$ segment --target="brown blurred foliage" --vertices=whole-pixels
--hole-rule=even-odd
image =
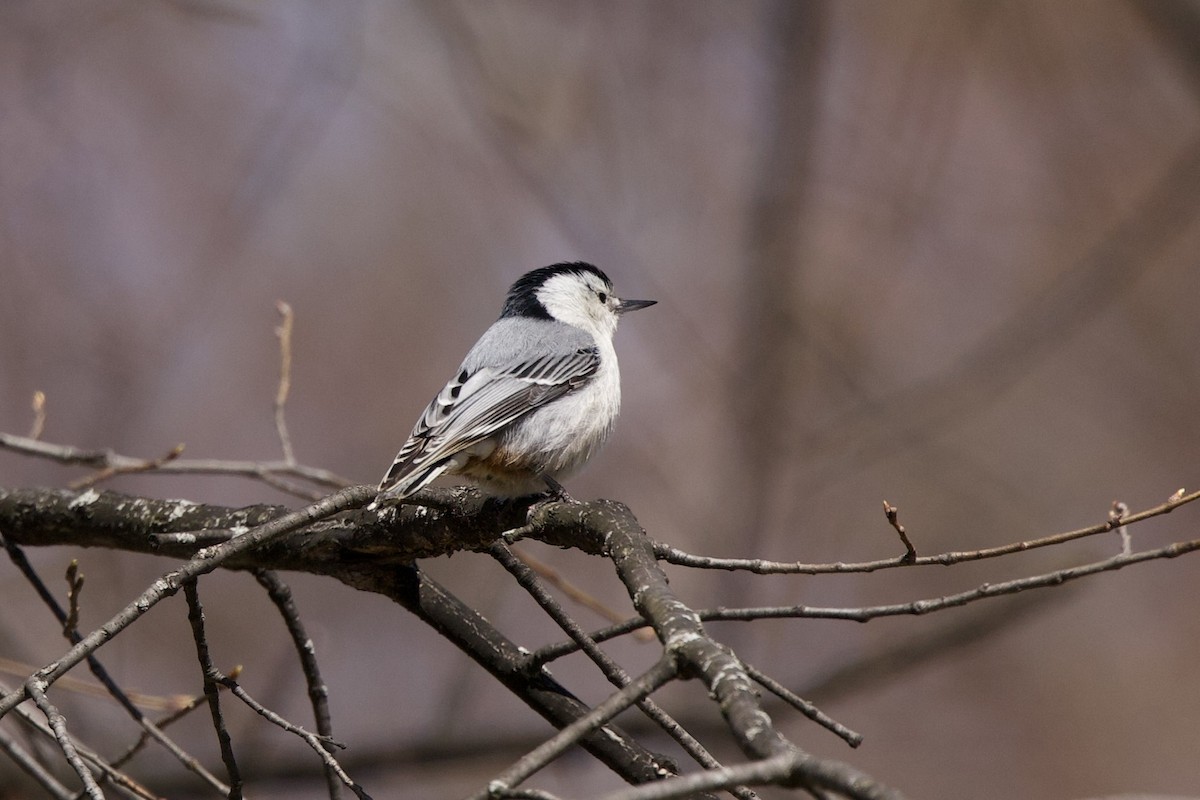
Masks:
[[[182,440],[190,457],[273,458],[279,454],[270,414],[277,372],[274,301],[285,298],[297,311],[289,421],[298,458],[368,483],[378,479],[418,413],[498,309],[504,287],[527,268],[578,257],[605,267],[623,294],[661,301],[619,331],[626,409],[610,447],[569,488],[627,501],[654,536],[701,553],[818,561],[884,557],[899,552],[878,503],[892,500],[922,552],[986,546],[1101,521],[1114,498],[1139,510],[1198,480],[1200,241],[1200,10],[1194,2],[499,2],[39,2],[0,7],[0,430],[26,432],[34,390],[47,393],[47,440],[155,457]],[[1138,790],[1180,794],[1200,788],[1200,618],[1194,606],[1198,564],[1187,558],[1098,577],[987,641],[835,700],[828,709],[868,736],[853,762],[915,798],[1068,798]],[[295,583],[331,687],[335,725],[376,796],[454,796],[495,763],[472,749],[545,729],[434,635],[379,599],[302,578]],[[997,564],[881,576],[785,578],[673,573],[676,588],[695,605],[782,603],[852,604],[930,596],[1116,549],[1116,538]],[[873,623],[793,622],[722,628],[744,654],[795,686],[942,621],[901,619]],[[305,703],[285,639],[249,577],[227,575],[209,609],[217,659],[246,664],[245,685],[300,717]],[[196,690],[181,608],[156,610],[162,625],[104,651],[134,687],[160,693]],[[424,566],[533,646],[559,637],[489,560],[466,556]],[[100,552],[30,554],[55,575],[74,554],[88,575],[83,624],[101,620],[167,563]],[[0,652],[38,664],[63,648],[20,578],[0,568]],[[238,504],[280,498],[246,481],[140,476],[113,482],[122,490]],[[235,719],[234,740],[261,746],[255,798],[311,796],[269,778],[305,756],[247,716]],[[587,589],[625,610],[618,584],[579,555],[538,552]],[[0,452],[4,485],[60,484],[73,473]],[[554,767],[560,786],[585,795],[612,782],[583,760]],[[79,699],[71,717],[83,737],[116,723],[101,702]],[[797,719],[788,733],[806,746],[847,759],[837,744]],[[1139,528],[1134,537],[1195,536],[1182,515]]]

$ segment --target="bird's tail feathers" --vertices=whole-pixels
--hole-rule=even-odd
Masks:
[[[400,500],[410,496],[426,486],[453,465],[454,461],[452,457],[405,473],[391,469],[380,485],[377,497],[367,508],[371,510],[377,509],[382,502],[389,500]]]

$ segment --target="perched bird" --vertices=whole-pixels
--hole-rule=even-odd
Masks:
[[[606,274],[590,263],[558,263],[523,274],[510,288],[500,318],[488,328],[466,356],[456,374],[427,407],[383,479],[374,506],[383,501],[410,496],[442,474],[459,475],[476,482],[488,494],[512,498],[550,490],[566,496],[557,479],[575,471],[600,449],[612,430],[620,407],[620,376],[612,339],[621,314],[652,305],[657,301],[618,299]]]

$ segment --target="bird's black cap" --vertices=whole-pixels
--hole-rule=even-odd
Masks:
[[[508,292],[501,318],[517,316],[545,319],[553,319],[538,298],[536,292],[549,279],[560,274],[578,274],[591,273],[597,276],[611,289],[612,283],[606,274],[596,266],[585,262],[562,262],[527,272],[515,281]]]

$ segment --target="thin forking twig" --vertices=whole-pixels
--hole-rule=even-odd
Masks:
[[[858,607],[842,607],[788,606],[704,609],[696,612],[702,621],[751,621],[761,619],[831,619],[864,622],[881,617],[911,615],[918,616],[991,598],[1015,594],[1026,590],[1056,586],[1074,580],[1107,571],[1113,571],[1150,560],[1174,558],[1200,549],[1200,539],[1176,542],[1155,549],[1119,555],[1091,563],[998,583],[984,583],[973,589],[934,598],[926,598],[898,604]],[[539,667],[580,650],[579,645],[572,640],[544,646],[530,655],[529,664]],[[645,617],[633,617],[621,623],[592,632],[588,638],[598,643],[627,634],[647,624]]]
[[[678,673],[674,659],[665,655],[645,673],[594,707],[591,711],[563,728],[553,737],[533,750],[508,769],[489,782],[484,793],[473,795],[471,800],[483,800],[516,786],[547,765],[568,748],[588,733],[599,728],[621,712],[672,680]]]
[[[159,475],[178,474],[204,474],[240,476],[259,480],[281,491],[306,499],[319,499],[324,493],[312,491],[285,478],[296,478],[323,487],[337,489],[352,485],[351,481],[328,470],[280,460],[254,461],[219,459],[186,459],[179,457],[183,445],[178,445],[163,456],[155,459],[147,459],[123,455],[109,450],[86,450],[66,445],[59,445],[12,434],[0,432],[0,447],[31,456],[49,459],[61,464],[94,467],[99,473],[81,479],[89,485],[121,474],[144,473]]]
[[[160,727],[147,718],[137,706],[130,694],[119,686],[93,653],[86,658],[89,669],[100,683],[104,692],[118,703],[143,730],[141,741],[153,739],[175,757],[180,763],[222,794],[228,794],[228,788],[174,741],[167,736]],[[0,537],[11,561],[30,583],[62,627],[63,635],[74,644],[79,642],[81,637],[76,627],[78,617],[79,601],[83,580],[75,568],[67,570],[69,611],[64,611],[24,554],[23,550],[8,539]],[[112,764],[115,770],[124,761]],[[106,770],[105,775],[113,780],[113,775]]]
[[[94,800],[103,800],[103,795],[90,770],[83,762],[72,738],[67,730],[65,718],[49,700],[46,694],[47,684],[44,680],[35,677],[26,682],[26,688],[37,707],[43,712],[66,760],[81,780],[88,797]]]
[[[75,747],[81,759],[100,772],[126,795],[145,800],[155,800],[155,795],[128,776],[111,766],[95,752],[76,741]],[[20,706],[15,712],[21,721],[44,737],[55,738],[55,734],[47,723],[35,718],[33,714]],[[10,692],[9,687],[0,684],[0,692]],[[71,798],[79,798],[79,793],[70,793]]]
[[[292,723],[260,703],[248,694],[237,681],[217,670],[208,657],[207,643],[204,634],[204,618],[196,587],[196,579],[191,579],[184,584],[189,607],[189,616],[205,680],[205,693],[213,712],[213,721],[221,747],[222,757],[229,771],[231,783],[230,798],[241,797],[241,779],[220,709],[217,687],[222,685],[252,710],[268,721],[286,731],[295,734],[320,755],[326,765],[362,800],[371,800],[370,796],[347,775],[328,750],[327,746],[345,747],[328,736],[314,734]]]
[[[255,569],[253,573],[257,581],[266,591],[282,617],[295,647],[308,688],[308,693],[313,709],[314,717],[319,735],[332,741],[332,723],[329,709],[327,686],[322,678],[313,643],[306,631],[289,587],[273,570]],[[340,795],[342,777],[334,764],[326,762],[325,767],[327,787],[331,800],[336,800]],[[327,753],[334,745],[326,743],[322,746]]]
[[[862,562],[838,562],[819,564],[773,561],[762,559],[716,558],[689,553],[660,542],[654,544],[655,553],[658,558],[674,565],[696,568],[747,571],[757,574],[822,574],[867,573],[883,569],[911,566],[948,566],[963,562],[988,559],[1050,546],[1111,531],[1116,528],[1134,524],[1172,512],[1177,508],[1200,499],[1200,490],[1189,493],[1179,490],[1170,496],[1166,502],[1140,512],[1115,518],[1110,517],[1105,522],[1082,528],[1035,539],[1019,541],[993,547],[970,551],[952,551],[906,560],[906,556]]]
[[[188,607],[188,618],[193,634],[197,655],[202,671],[204,692],[210,711],[220,750],[230,780],[229,800],[240,800],[242,796],[242,779],[221,709],[218,687],[222,677],[211,661],[205,632],[204,615],[198,592],[197,580],[193,578],[183,583]]]
[[[178,592],[185,581],[216,570],[229,558],[275,539],[318,519],[322,519],[345,509],[363,505],[376,495],[370,487],[355,486],[346,488],[308,506],[273,519],[228,542],[201,550],[181,566],[163,575],[108,621],[84,637],[70,650],[39,670],[33,677],[51,682],[56,681],[115,635],[143,616],[149,609]],[[28,698],[25,688],[9,692],[0,697],[0,718]]]
[[[531,567],[525,564],[504,544],[496,541],[487,551],[505,568],[542,608],[581,648],[615,687],[624,689],[630,682],[630,675],[591,640],[581,626],[562,609],[539,582]],[[647,696],[635,702],[645,715],[671,737],[699,764],[707,769],[720,768],[720,764],[697,739]],[[745,800],[749,800],[753,793],[736,787],[734,793]]]
[[[883,505],[885,515],[890,525],[895,529],[906,549],[906,553],[901,559],[901,563],[913,563],[917,557],[917,551],[910,540],[904,527],[898,520],[898,508],[892,505],[885,499]]]
[[[839,723],[823,712],[812,703],[804,699],[759,669],[743,661],[743,666],[749,676],[769,691],[813,721],[840,737],[853,748],[857,748],[863,741],[863,736]]]

